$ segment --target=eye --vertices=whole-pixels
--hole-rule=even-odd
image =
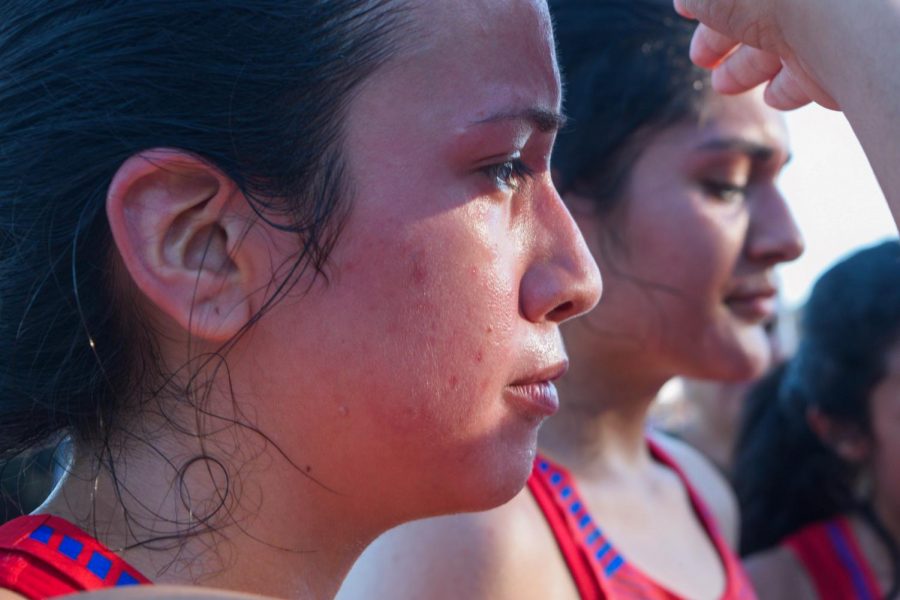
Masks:
[[[707,195],[723,202],[732,203],[742,202],[745,198],[748,192],[747,186],[739,185],[731,182],[712,180],[706,180],[701,182],[702,189]]]
[[[523,162],[521,158],[515,157],[504,162],[486,166],[482,170],[498,188],[515,190],[534,175],[534,171]]]

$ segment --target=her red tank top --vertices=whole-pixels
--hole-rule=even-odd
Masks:
[[[624,559],[586,509],[571,475],[562,467],[539,455],[536,459],[527,485],[545,517],[552,531],[582,599],[587,600],[619,600],[630,599],[653,600],[683,600],[681,597],[663,587]],[[716,549],[725,568],[726,588],[720,600],[755,600],[756,596],[739,560],[722,538],[709,511],[678,465],[656,444],[648,438],[648,444],[654,459],[673,470],[685,486],[695,511]]]
[[[782,543],[793,552],[804,567],[818,594],[820,600],[881,600],[884,595],[858,543],[848,520],[841,516],[833,519],[812,524],[791,535]]]
[[[79,591],[88,591],[127,585],[150,584],[149,580],[89,535],[68,521],[48,515],[20,517],[0,526],[0,589],[11,590],[31,600],[41,600]]]

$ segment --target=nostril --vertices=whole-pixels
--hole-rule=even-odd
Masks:
[[[560,322],[566,320],[574,311],[575,307],[573,301],[566,301],[555,308],[548,314],[548,319],[553,321]]]

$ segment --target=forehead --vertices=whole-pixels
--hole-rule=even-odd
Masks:
[[[550,19],[545,0],[422,0],[412,5],[413,30],[404,53],[390,68],[393,78],[403,78],[418,85],[407,84],[407,93],[424,92],[435,105],[442,100],[439,91],[454,96],[457,104],[465,102],[474,113],[470,117],[475,120],[486,117],[500,108],[526,108],[539,103],[553,109],[558,108],[560,89]],[[498,103],[522,105],[499,107]]]
[[[784,118],[781,113],[770,107],[764,102],[762,87],[749,92],[733,96],[710,94],[702,108],[697,136],[716,136],[741,138],[754,143],[768,146],[786,153],[789,145],[788,134]]]

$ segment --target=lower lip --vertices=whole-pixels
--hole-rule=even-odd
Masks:
[[[508,401],[518,408],[530,415],[545,417],[555,414],[559,408],[559,400],[556,386],[551,382],[546,382],[518,385],[512,385],[507,387],[504,394]]]
[[[733,314],[747,321],[756,322],[767,319],[774,315],[775,311],[775,298],[768,296],[757,296],[752,297],[726,300],[725,303]]]

